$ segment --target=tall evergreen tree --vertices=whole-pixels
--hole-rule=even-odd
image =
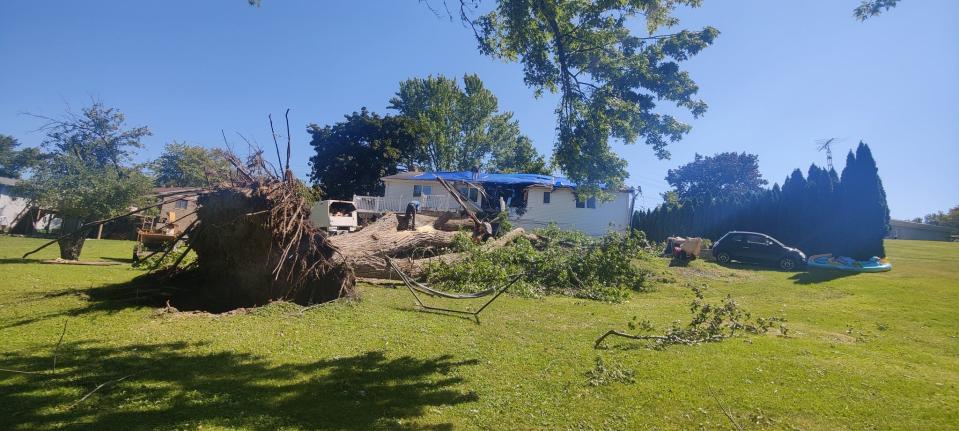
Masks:
[[[847,157],[847,165],[842,172],[840,197],[842,201],[844,219],[841,223],[845,230],[842,236],[845,240],[843,254],[858,259],[867,259],[873,256],[885,256],[883,240],[888,231],[889,219],[889,210],[885,194],[876,163],[868,146],[860,141],[854,156],[852,152]]]
[[[799,169],[795,169],[784,182],[782,189],[782,200],[783,204],[780,208],[779,215],[779,223],[780,231],[777,237],[782,241],[794,244],[803,237],[800,233],[802,221],[803,204],[802,200],[805,193],[806,181],[802,173]]]
[[[809,254],[829,253],[851,257],[862,260],[884,255],[883,240],[888,228],[889,216],[885,195],[875,162],[868,146],[861,142],[855,153],[849,152],[841,177],[833,170],[827,170],[815,165],[810,166],[806,178],[798,168],[788,176],[781,187],[776,184],[770,189],[732,199],[694,200],[676,203],[666,201],[656,208],[638,214],[635,226],[646,232],[648,238],[661,241],[668,235],[698,235],[715,239],[730,230],[748,230],[766,233],[789,245],[797,246]]]
[[[804,237],[797,244],[809,254],[829,253],[830,239],[833,234],[832,230],[834,205],[834,185],[828,171],[813,164],[809,168],[804,199],[803,227]]]

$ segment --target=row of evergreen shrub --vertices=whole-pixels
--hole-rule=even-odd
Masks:
[[[809,254],[830,253],[862,259],[867,259],[873,256],[885,256],[883,240],[888,230],[889,212],[883,187],[874,158],[868,146],[861,142],[855,152],[849,151],[841,176],[831,169],[827,170],[813,164],[805,177],[799,169],[794,170],[780,188],[778,184],[767,190],[736,199],[718,198],[703,202],[691,202],[671,205],[665,203],[653,209],[635,212],[633,223],[634,228],[643,231],[650,240],[662,241],[669,236],[698,236],[715,240],[730,230],[754,231],[769,234],[787,245],[797,247]]]

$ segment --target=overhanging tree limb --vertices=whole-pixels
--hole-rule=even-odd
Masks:
[[[183,199],[183,198],[197,196],[203,193],[200,192],[190,194],[178,195],[172,199],[166,200],[156,204],[144,207],[116,216],[110,218],[86,223],[71,232],[61,235],[31,251],[26,253],[21,257],[24,259],[33,254],[63,239],[78,235],[92,227],[107,223],[125,217],[140,213],[148,209],[154,208]]]

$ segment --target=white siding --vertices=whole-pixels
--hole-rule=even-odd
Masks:
[[[438,181],[428,180],[424,181],[410,180],[392,180],[388,179],[384,181],[385,186],[384,199],[391,208],[398,206],[394,211],[403,211],[408,203],[415,199],[419,200],[422,205],[426,206],[427,202],[423,197],[413,198],[413,189],[415,185],[426,186],[431,187],[429,194],[438,198],[438,200],[448,208],[458,209],[459,205],[454,201],[452,197],[443,187]]]
[[[630,194],[626,192],[616,192],[614,200],[607,202],[596,201],[596,208],[576,208],[574,194],[571,189],[564,188],[552,190],[550,204],[543,204],[543,194],[547,189],[540,187],[527,188],[528,198],[526,212],[521,216],[510,216],[512,223],[525,229],[545,228],[549,223],[555,223],[562,229],[581,231],[593,236],[600,236],[611,230],[623,232],[627,229],[630,219]],[[384,199],[389,205],[399,207],[394,211],[402,211],[413,198],[413,185],[432,186],[431,194],[444,197],[450,196],[437,181],[393,180],[384,180],[385,186]]]
[[[20,216],[27,207],[28,199],[16,196],[13,188],[5,185],[0,185],[0,232],[10,229],[16,221],[17,217]]]
[[[543,204],[543,195],[548,189],[537,187],[530,187],[528,191],[528,196],[526,212],[521,216],[510,217],[512,223],[525,229],[532,229],[544,227],[552,222],[562,229],[581,231],[593,236],[600,236],[611,230],[623,232],[629,225],[630,195],[626,192],[616,192],[614,200],[606,202],[596,201],[596,208],[576,208],[574,193],[569,189],[555,189],[551,191],[550,203]]]

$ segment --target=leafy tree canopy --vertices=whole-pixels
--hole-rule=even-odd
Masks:
[[[409,167],[419,161],[417,157],[418,151],[423,145],[413,121],[403,117],[377,115],[362,107],[361,111],[345,116],[345,121],[329,126],[321,127],[315,124],[308,125],[308,131],[312,136],[310,144],[316,152],[310,159],[311,171],[310,180],[322,189],[326,196],[337,199],[351,199],[354,194],[363,195],[381,194],[384,190],[379,178],[397,173],[401,167]]]
[[[694,161],[674,169],[669,170],[666,179],[676,192],[678,200],[682,202],[696,201],[701,202],[707,202],[721,198],[729,198],[734,199],[761,192],[768,181],[764,180],[759,170],[757,155],[743,153],[727,152],[709,156],[695,155]]]
[[[40,150],[36,148],[32,148],[16,149],[20,145],[17,139],[11,136],[0,134],[0,176],[14,178],[19,178],[23,172],[39,163],[41,156]]]
[[[160,187],[204,187],[214,185],[228,178],[231,171],[231,166],[223,150],[217,149],[210,149],[197,145],[191,145],[174,141],[166,145],[160,157],[152,163],[151,169],[155,174],[155,184]]]
[[[492,156],[489,163],[489,169],[496,172],[505,173],[531,173],[548,175],[551,171],[542,155],[539,154],[528,137],[520,135],[516,137],[515,141],[511,145],[494,148]]]
[[[959,204],[945,212],[939,212],[927,215],[924,218],[924,223],[935,225],[949,227],[956,231],[959,231]],[[922,222],[923,220],[918,220]]]
[[[77,114],[69,113],[62,119],[45,118],[48,122],[42,127],[48,132],[43,146],[50,151],[47,158],[37,166],[32,177],[25,182],[25,189],[39,205],[55,210],[64,219],[63,228],[67,231],[77,228],[84,222],[116,215],[139,203],[151,190],[152,180],[142,173],[139,166],[132,165],[132,156],[135,150],[142,147],[141,139],[151,134],[147,127],[125,128],[124,114],[97,101]],[[61,258],[77,259],[83,242],[81,235],[60,242]]]
[[[856,19],[860,21],[864,21],[872,17],[875,17],[888,10],[895,7],[900,0],[863,0],[859,6],[854,9],[853,14]]]
[[[499,0],[495,9],[475,19],[470,18],[469,12],[478,8],[480,2],[461,1],[461,18],[472,26],[482,52],[491,56],[524,64],[524,81],[538,93],[559,92],[561,101],[556,111],[558,139],[554,151],[554,161],[569,177],[583,185],[585,191],[597,191],[600,184],[605,183],[614,188],[622,186],[627,174],[625,161],[613,152],[609,140],[614,138],[633,143],[641,140],[650,145],[660,158],[669,158],[668,143],[678,141],[691,127],[674,116],[656,112],[657,102],[671,102],[698,117],[706,111],[707,104],[695,97],[698,88],[687,72],[680,69],[679,64],[709,46],[720,33],[710,26],[696,31],[684,30],[670,34],[656,34],[657,30],[677,26],[680,21],[671,14],[677,6],[699,7],[700,0],[633,0],[609,1]],[[647,35],[634,35],[627,26],[636,17],[644,18]]]
[[[463,88],[453,79],[442,76],[409,79],[400,84],[400,89],[390,101],[390,108],[415,122],[423,143],[415,151],[414,157],[428,169],[436,171],[456,171],[467,170],[477,167],[488,170],[514,172],[530,169],[537,173],[546,171],[545,161],[534,149],[530,140],[521,134],[518,124],[510,112],[498,113],[498,99],[484,85],[478,76],[468,74],[463,77]]]

